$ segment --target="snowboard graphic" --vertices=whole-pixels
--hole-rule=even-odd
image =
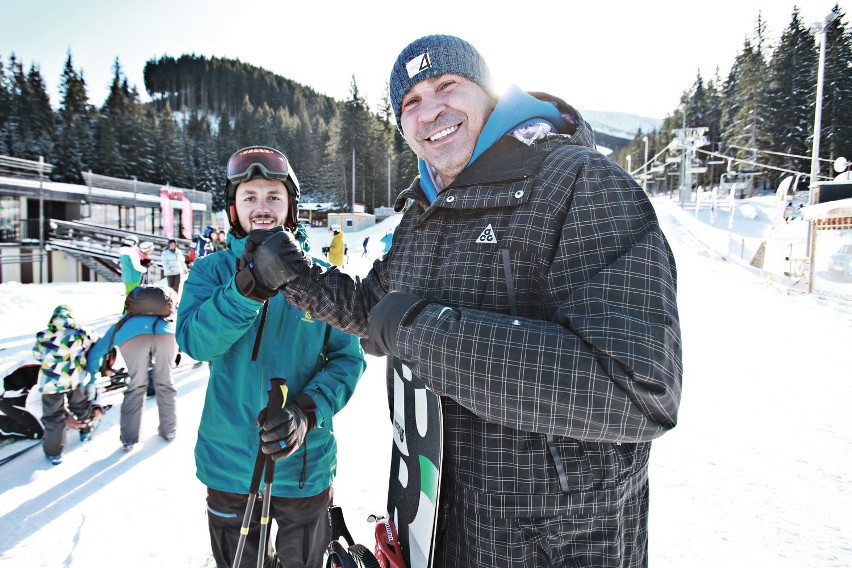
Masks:
[[[388,494],[388,515],[394,520],[407,568],[430,568],[433,564],[443,441],[441,404],[440,398],[429,390],[421,380],[413,376],[411,370],[398,360],[394,360],[393,399],[393,420],[394,436]]]

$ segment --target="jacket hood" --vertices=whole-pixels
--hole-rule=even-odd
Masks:
[[[529,91],[527,94],[539,100],[554,104],[565,122],[564,131],[560,130],[559,134],[566,134],[570,136],[570,140],[572,144],[585,146],[596,150],[596,144],[593,129],[573,106],[559,98],[544,92]]]
[[[70,308],[66,305],[63,304],[56,307],[50,319],[48,326],[53,329],[59,329],[72,327],[75,325],[75,321],[72,315]]]

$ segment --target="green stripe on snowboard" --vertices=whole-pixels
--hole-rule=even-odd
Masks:
[[[439,476],[439,471],[431,461],[423,455],[419,455],[421,487],[421,491],[435,506],[437,499],[437,495]]]

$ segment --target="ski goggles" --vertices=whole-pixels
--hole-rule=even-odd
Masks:
[[[272,148],[261,146],[253,146],[239,150],[229,158],[227,166],[227,175],[228,181],[235,185],[259,176],[269,180],[287,181],[291,174],[287,158],[280,152]]]

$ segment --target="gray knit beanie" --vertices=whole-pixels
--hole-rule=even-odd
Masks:
[[[488,66],[478,51],[470,44],[464,40],[454,36],[444,35],[429,35],[416,40],[408,45],[398,56],[391,72],[389,84],[390,97],[398,129],[402,132],[400,120],[401,104],[403,97],[415,84],[434,76],[450,73],[465,76],[479,85],[488,92],[492,92],[491,78]]]

